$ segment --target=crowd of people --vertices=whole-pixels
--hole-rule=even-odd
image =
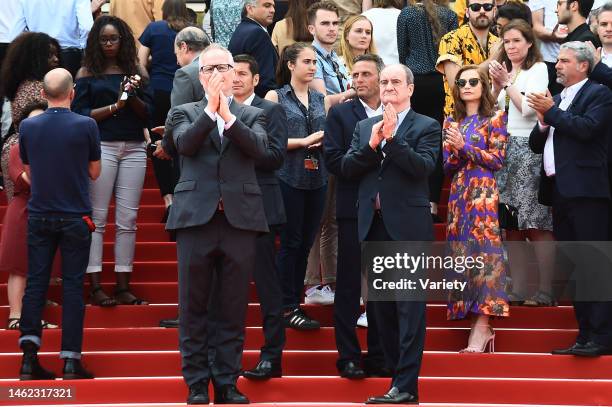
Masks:
[[[285,329],[315,330],[321,327],[299,304],[333,305],[338,373],[344,378],[391,377],[388,393],[368,400],[371,404],[418,403],[418,380],[425,339],[425,301],[368,301],[368,276],[360,261],[360,242],[434,241],[434,223],[446,222],[446,239],[454,255],[484,255],[486,267],[465,272],[466,289],[448,293],[447,319],[472,321],[465,353],[493,352],[496,334],[490,321],[511,316],[512,305],[555,306],[559,302],[553,286],[556,253],[552,244],[533,244],[533,257],[502,242],[612,241],[610,121],[612,110],[612,3],[594,4],[594,0],[499,0],[458,0],[452,9],[442,0],[291,1],[281,17],[274,0],[211,0],[210,9],[211,35],[199,28],[184,0],[110,2],[110,14],[101,14],[102,0],[70,0],[70,5],[40,0],[10,0],[0,12],[1,92],[3,97],[2,172],[8,203],[0,246],[0,270],[8,273],[9,329],[21,329],[19,343],[24,353],[20,376],[24,380],[55,378],[36,358],[44,328],[58,328],[42,318],[50,283],[63,285],[62,357],[64,379],[93,378],[80,362],[84,313],[83,280],[87,273],[92,306],[148,305],[131,291],[137,217],[148,161],[152,164],[166,210],[162,220],[177,246],[179,301],[178,318],[160,321],[161,326],[178,327],[183,376],[189,388],[188,404],[208,404],[208,382],[213,381],[216,403],[249,403],[235,385],[239,375],[258,380],[281,376]],[[585,356],[612,354],[612,302],[574,302],[579,331],[575,344],[552,353]],[[265,342],[257,366],[241,370],[249,282],[254,280],[261,306]],[[115,201],[114,292],[104,292],[101,283],[103,245],[111,199]],[[362,353],[355,327],[367,327],[367,353]],[[529,266],[539,269],[537,290],[529,284]],[[440,202],[445,179],[451,184],[448,202]],[[58,18],[46,19],[45,9],[62,10]]]

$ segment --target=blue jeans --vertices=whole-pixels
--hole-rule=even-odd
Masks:
[[[91,239],[91,233],[85,221],[79,216],[29,214],[28,223],[28,271],[20,324],[21,335],[19,345],[28,340],[40,347],[42,335],[41,319],[48,289],[53,259],[59,246],[62,257],[63,300],[62,315],[62,341],[60,358],[80,358],[82,345],[85,306],[83,296],[83,281],[88,262]]]

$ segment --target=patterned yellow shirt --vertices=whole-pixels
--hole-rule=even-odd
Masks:
[[[490,33],[488,34],[487,45],[485,49],[481,46],[472,31],[469,24],[464,24],[457,29],[446,34],[442,38],[439,45],[439,57],[436,63],[436,69],[444,75],[443,62],[447,61],[451,61],[460,66],[473,64],[478,65],[488,59],[489,53],[493,46],[499,39]],[[446,79],[444,83],[445,93],[445,100],[444,115],[449,116],[453,110],[453,103],[451,90]]]

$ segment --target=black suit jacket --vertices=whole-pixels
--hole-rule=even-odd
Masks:
[[[262,198],[262,193],[257,181],[255,171],[255,162],[265,156],[268,151],[265,115],[261,109],[243,105],[233,101],[230,106],[230,110],[237,118],[231,127],[223,132],[222,142],[216,124],[204,111],[206,100],[184,104],[170,109],[166,123],[166,137],[172,137],[179,156],[181,175],[174,191],[173,206],[166,225],[167,230],[187,228],[207,224],[217,210],[220,199],[222,199],[226,218],[234,228],[262,232],[268,232]]]
[[[563,111],[558,107],[561,101],[560,95],[554,96],[555,105],[544,114],[545,123],[555,127],[554,135],[555,181],[560,194],[565,198],[610,198],[607,167],[609,119],[612,115],[612,93],[605,87],[590,80],[586,81],[567,110]],[[537,154],[543,154],[549,130],[541,132],[537,123],[529,136],[529,144],[532,151]],[[553,184],[544,172],[542,164],[542,174],[538,198],[540,203],[551,206],[553,201]]]
[[[329,111],[326,119],[323,142],[323,154],[326,168],[337,178],[336,191],[336,219],[357,219],[357,207],[359,180],[350,179],[342,173],[342,159],[349,149],[357,123],[362,120],[367,119],[367,115],[363,106],[357,97],[351,101],[333,106]]]
[[[267,117],[268,150],[263,157],[256,160],[256,174],[258,182],[261,187],[265,212],[268,225],[278,225],[286,222],[286,215],[284,205],[276,172],[282,165],[286,154],[288,134],[288,125],[285,111],[282,106],[256,96],[250,105],[262,109]]]
[[[350,149],[342,160],[342,173],[349,177],[360,179],[358,198],[358,228],[360,240],[365,240],[370,229],[374,215],[376,194],[380,194],[381,208],[384,224],[391,238],[397,241],[433,240],[433,225],[430,213],[428,178],[434,169],[439,150],[439,142],[441,131],[439,123],[433,119],[416,113],[410,109],[397,131],[395,137],[382,148],[375,151],[368,145],[373,124],[383,119],[381,115],[358,122],[356,126]],[[386,154],[384,158],[382,152]]]
[[[259,66],[260,81],[255,89],[255,93],[263,99],[268,91],[276,88],[275,77],[275,71],[278,60],[278,55],[269,35],[258,23],[246,17],[243,17],[241,23],[238,25],[231,38],[228,48],[233,55],[248,54],[255,58]]]

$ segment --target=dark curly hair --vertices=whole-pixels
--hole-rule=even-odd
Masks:
[[[51,47],[54,46],[56,50],[58,59],[60,55],[60,47],[58,41],[46,34],[34,32],[25,32],[15,38],[8,48],[7,53],[2,65],[0,76],[1,80],[0,87],[0,95],[6,96],[9,100],[13,100],[20,84],[26,80],[33,80],[42,81],[46,73],[50,70],[49,63],[49,59],[51,55]]]
[[[26,119],[30,116],[30,114],[36,110],[46,110],[48,107],[48,102],[45,100],[36,100],[27,104],[22,111],[17,121],[19,123]]]
[[[107,25],[111,25],[117,29],[121,38],[119,50],[117,57],[117,64],[123,72],[129,75],[137,74],[137,56],[134,36],[128,25],[121,19],[115,16],[105,15],[96,19],[92,28],[88,36],[83,65],[94,77],[98,77],[102,75],[106,64],[106,59],[99,41],[102,29]]]

